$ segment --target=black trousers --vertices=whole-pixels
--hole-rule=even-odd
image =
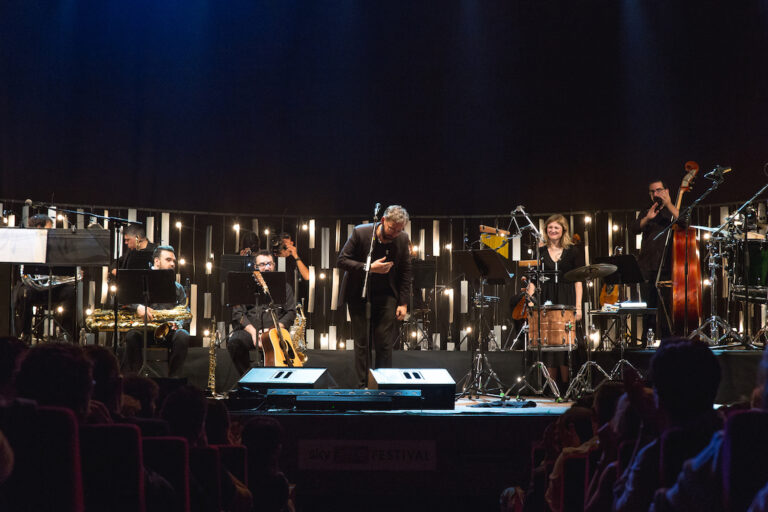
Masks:
[[[375,352],[375,364],[370,368],[392,368],[392,355],[396,332],[396,321],[395,314],[397,307],[397,301],[395,297],[387,295],[385,296],[374,296],[371,301],[371,335],[373,343],[372,347]],[[352,336],[354,340],[355,360],[355,369],[358,387],[364,388],[367,383],[366,365],[367,349],[365,303],[361,301],[350,301],[348,304],[351,321]]]
[[[252,366],[250,359],[250,350],[254,349],[253,339],[249,333],[243,329],[233,331],[227,341],[227,349],[229,354],[236,369],[241,376],[245,374]],[[260,350],[256,350],[256,358],[254,366],[261,366]]]
[[[147,332],[148,344],[153,343],[170,347],[169,368],[169,377],[180,377],[183,366],[188,352],[190,335],[186,330],[180,329],[175,331],[171,331],[166,338],[166,341],[158,340],[154,340],[153,333]],[[121,368],[122,373],[137,373],[142,365],[143,332],[139,330],[131,330],[126,333],[125,340],[125,350]]]

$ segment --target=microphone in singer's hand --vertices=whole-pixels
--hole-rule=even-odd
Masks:
[[[654,206],[655,211],[658,212],[663,208],[663,199],[660,197],[655,197],[654,200],[655,205]]]

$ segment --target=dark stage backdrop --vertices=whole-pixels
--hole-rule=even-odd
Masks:
[[[736,168],[710,201],[725,202],[749,196],[766,181],[761,169],[768,156],[768,5],[765,1],[539,0],[467,1],[111,0],[1,0],[0,13],[0,197],[89,204],[120,204],[151,208],[303,214],[368,213],[375,201],[404,203],[414,214],[499,213],[525,202],[532,211],[644,207],[646,181],[657,175],[679,184],[686,160],[698,160],[704,170],[721,163]]]

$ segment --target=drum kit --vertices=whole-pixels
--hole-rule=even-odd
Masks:
[[[701,325],[690,334],[690,338],[698,337],[715,348],[730,346],[737,343],[751,348],[753,341],[765,343],[766,324],[762,326],[751,341],[748,335],[735,330],[728,322],[732,310],[739,304],[744,315],[744,325],[748,326],[749,322],[750,304],[768,305],[768,242],[763,234],[748,230],[756,227],[753,223],[754,216],[731,215],[720,227],[692,226],[692,228],[708,233],[707,252],[710,286],[713,298],[710,302],[710,314]],[[726,303],[725,318],[717,315],[716,291],[720,275],[724,280]]]

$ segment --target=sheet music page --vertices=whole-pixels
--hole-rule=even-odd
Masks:
[[[48,230],[42,229],[0,228],[0,262],[11,263],[37,263],[44,264],[46,260]]]

